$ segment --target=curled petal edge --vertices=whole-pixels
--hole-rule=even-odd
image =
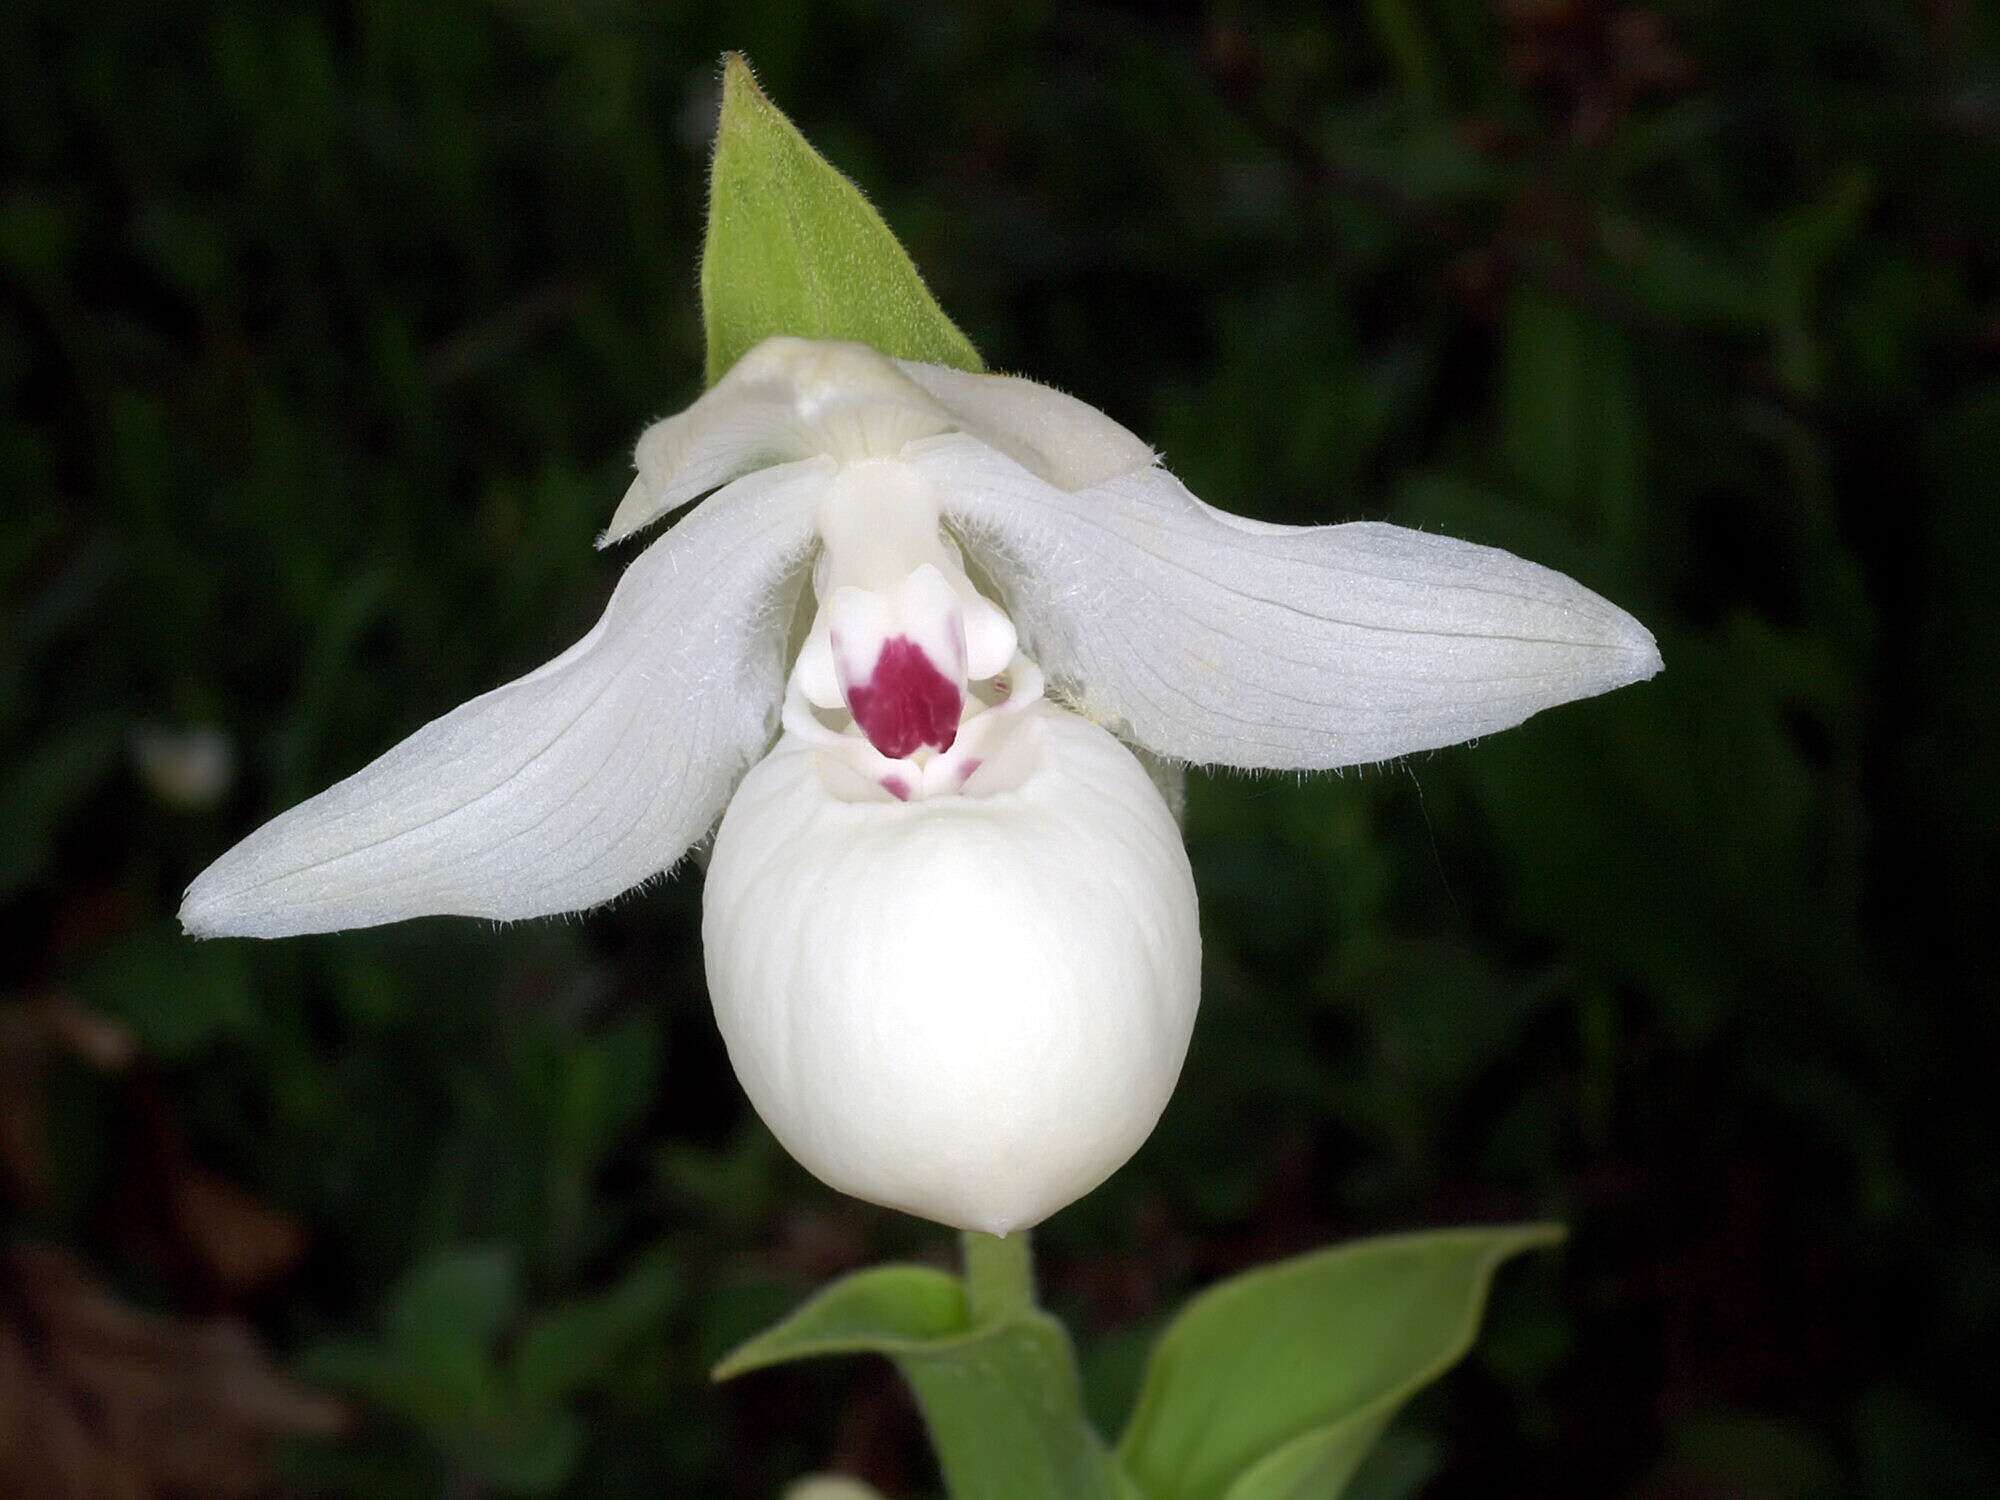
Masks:
[[[1155,455],[1138,437],[1088,404],[1032,380],[887,358],[865,345],[779,336],[758,343],[690,407],[647,428],[635,449],[636,476],[597,544],[604,547],[625,539],[702,494],[762,467],[824,455],[848,461],[896,456],[907,443],[956,429],[972,435],[1058,488],[1082,488],[1149,465]]]

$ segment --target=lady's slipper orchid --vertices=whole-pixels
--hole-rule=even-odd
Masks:
[[[1199,954],[1194,889],[1174,821],[1126,741],[1167,759],[1255,768],[1326,769],[1443,746],[1514,725],[1540,709],[1649,677],[1660,667],[1652,636],[1631,617],[1566,577],[1490,548],[1374,523],[1294,529],[1244,520],[1202,505],[1130,433],[1090,407],[1030,381],[891,360],[861,346],[774,337],[751,351],[690,408],[644,433],[634,482],[601,541],[615,542],[708,495],[628,569],[598,626],[550,664],[446,714],[350,778],[257,830],[192,883],[181,916],[193,934],[273,937],[447,912],[508,920],[593,907],[668,870],[720,819],[705,894],[705,958],[719,1024],[750,1099],[793,1155],[836,1188],[942,1221],[1000,1233],[1036,1222],[1109,1176],[1150,1132],[1177,1078],[1197,1005]]]

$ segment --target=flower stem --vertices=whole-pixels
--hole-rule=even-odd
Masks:
[[[1032,1251],[1028,1232],[1024,1230],[1002,1238],[969,1229],[961,1233],[968,1311],[974,1326],[1005,1319],[1036,1307]]]
[[[1003,1237],[965,1230],[961,1236],[969,1331],[957,1337],[951,1361],[926,1362],[906,1355],[897,1362],[918,1396],[952,1500],[1020,1500],[1024,1497],[1061,1496],[1065,1500],[1129,1500],[1134,1493],[1084,1412],[1076,1357],[1066,1329],[1036,1304],[1032,1248],[1025,1230]]]

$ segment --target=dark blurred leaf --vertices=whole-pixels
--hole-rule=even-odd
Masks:
[[[1857,169],[1840,176],[1820,198],[1788,209],[1767,226],[1762,239],[1768,267],[1770,314],[1777,339],[1776,356],[1781,377],[1795,389],[1810,396],[1820,393],[1823,377],[1822,341],[1816,318],[1820,285],[1835,257],[1852,244],[1874,192],[1869,173]]]
[[[74,975],[75,988],[97,1009],[129,1026],[147,1052],[167,1062],[190,1060],[221,1041],[254,1028],[259,1022],[258,1001],[252,986],[252,972],[242,945],[230,942],[193,943],[169,925],[143,929],[113,943]]]
[[[1657,681],[1622,695],[1617,707],[1590,705],[1564,710],[1527,732],[1495,737],[1466,765],[1516,870],[1509,889],[1524,922],[1565,942],[1615,973],[1639,976],[1663,1004],[1662,1020],[1686,1044],[1712,1035],[1732,998],[1797,971],[1801,935],[1820,915],[1805,904],[1815,782],[1785,728],[1786,705],[1802,693],[1801,674],[1815,670],[1815,646],[1742,620],[1726,632],[1661,642],[1668,669]],[[1646,794],[1663,781],[1686,791],[1668,799]]]
[[[737,1130],[732,1140],[718,1148],[706,1148],[685,1141],[669,1141],[662,1146],[658,1168],[663,1184],[672,1194],[693,1206],[703,1221],[739,1230],[753,1226],[771,1212],[779,1186],[778,1168],[784,1153],[760,1122],[747,1121]]]
[[[1147,1324],[1120,1328],[1091,1341],[1080,1355],[1080,1371],[1085,1412],[1099,1431],[1117,1431],[1129,1415],[1143,1378],[1150,1348],[1159,1331],[1156,1325]]]
[[[1413,0],[1368,0],[1367,14],[1378,43],[1395,67],[1404,95],[1421,106],[1436,108],[1441,102],[1442,83],[1439,60],[1426,30],[1425,22]]]
[[[512,1358],[513,1379],[521,1402],[529,1409],[549,1408],[568,1399],[609,1370],[638,1336],[658,1326],[680,1295],[680,1267],[671,1255],[660,1251],[636,1267],[616,1287],[601,1296],[544,1311],[525,1324]]]
[[[2000,1464],[1996,1464],[1989,1437],[1978,1424],[1946,1408],[1935,1399],[1906,1387],[1886,1385],[1871,1390],[1860,1404],[1856,1426],[1870,1500],[1914,1500],[1950,1493],[1984,1494],[2000,1483]]]
[[[2000,557],[2000,528],[1994,524],[1994,475],[2000,472],[2000,385],[1988,384],[1939,414],[1927,429],[1924,457],[1930,479],[1926,503],[1915,517],[1919,564],[1927,584],[1917,602],[1909,655],[1910,721],[1900,739],[1899,807],[1920,825],[1925,864],[1935,870],[1940,913],[1956,944],[1961,974],[1987,974],[1999,950],[1990,899],[2000,868],[2000,821],[1980,814],[1991,796],[1985,749],[2000,735],[2000,694],[1976,667],[2000,652],[2000,617],[1990,603]]]
[[[1833,1454],[1815,1437],[1787,1423],[1741,1416],[1714,1414],[1681,1423],[1674,1443],[1676,1458],[1703,1482],[1773,1500],[1805,1500],[1834,1493],[1838,1489],[1839,1466]]]
[[[1764,290],[1754,268],[1726,250],[1690,239],[1669,229],[1626,221],[1605,225],[1603,268],[1607,281],[1663,319],[1684,327],[1709,328],[1738,335],[1760,335],[1767,331],[1770,316]]]
[[[1388,105],[1378,102],[1344,111],[1331,120],[1319,138],[1331,161],[1357,177],[1357,185],[1393,202],[1405,198],[1424,205],[1482,205],[1497,202],[1518,184],[1515,172],[1476,151],[1450,121],[1425,117],[1401,103]]]
[[[520,1415],[467,1436],[456,1448],[458,1458],[469,1471],[487,1480],[499,1493],[515,1495],[545,1495],[560,1489],[572,1470],[586,1438],[580,1421],[567,1413]]]
[[[1499,400],[1502,452],[1511,475],[1535,497],[1594,535],[1622,538],[1633,524],[1643,496],[1643,433],[1624,336],[1618,328],[1572,305],[1530,289],[1516,293],[1509,307]]]
[[[42,875],[53,850],[58,832],[83,799],[93,792],[115,761],[120,738],[117,726],[104,722],[87,722],[66,728],[63,733],[30,751],[25,759],[0,767],[0,822],[9,832],[0,845],[0,899],[12,894]]]
[[[416,1358],[428,1357],[433,1351],[488,1350],[517,1312],[521,1295],[516,1267],[508,1250],[496,1248],[447,1252],[416,1269],[390,1294],[384,1331],[391,1344]]]

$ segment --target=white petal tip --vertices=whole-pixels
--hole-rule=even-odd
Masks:
[[[1625,632],[1621,645],[1627,669],[1619,685],[1627,685],[1649,680],[1663,671],[1664,663],[1654,634],[1635,618],[1628,615],[1624,618]]]
[[[256,935],[245,928],[241,911],[233,911],[229,898],[201,888],[204,883],[198,878],[187,890],[178,913],[178,919],[186,936],[197,939]]]
[[[296,909],[258,901],[254,887],[247,890],[218,889],[205,872],[186,891],[177,917],[186,936],[199,940],[222,938],[271,938],[334,930],[355,924],[339,921],[315,921]]]
[[[657,505],[643,476],[638,476],[632,481],[604,531],[594,540],[598,549],[608,548],[634,534],[662,514],[663,508]]]

